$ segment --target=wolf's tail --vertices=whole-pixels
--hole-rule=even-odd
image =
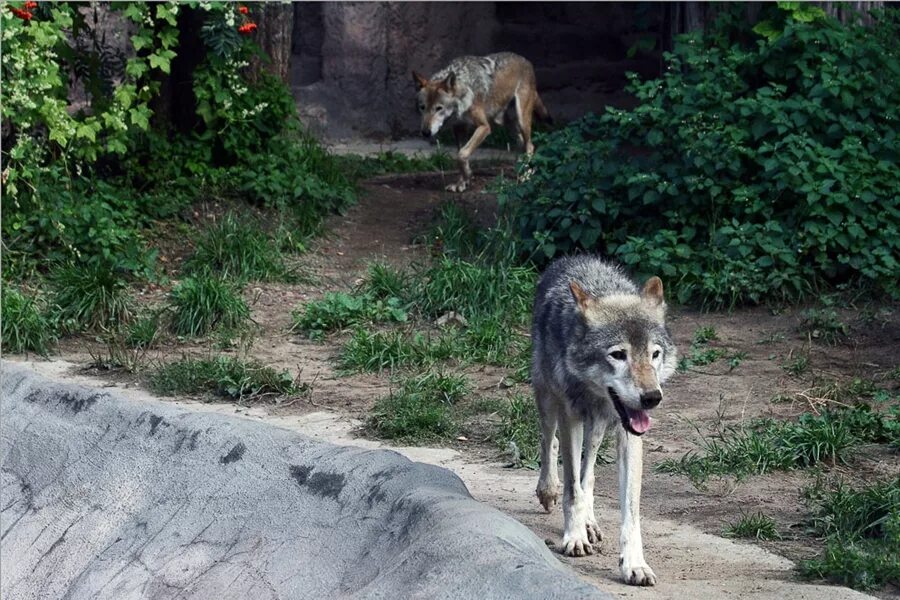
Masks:
[[[552,124],[554,121],[552,116],[549,112],[546,107],[541,100],[540,96],[536,95],[533,109],[535,114],[539,120],[548,124]]]

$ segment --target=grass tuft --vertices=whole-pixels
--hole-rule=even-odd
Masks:
[[[820,558],[804,561],[800,564],[801,573],[810,578],[824,579],[863,590],[880,588],[890,584],[897,585],[900,581],[900,477],[859,488],[852,488],[844,484],[825,490],[819,485],[807,490],[807,498],[815,506],[812,524],[814,533],[825,537],[826,547]]]
[[[750,515],[743,515],[740,520],[726,527],[723,532],[725,537],[750,539],[754,539],[760,541],[780,539],[776,522],[770,517],[760,512]]]
[[[186,278],[171,291],[170,298],[170,305],[173,311],[172,330],[178,335],[193,337],[204,335],[218,327],[235,328],[249,319],[249,309],[236,288],[232,283],[210,274],[203,273],[193,277]]]
[[[342,292],[329,292],[323,299],[307,303],[293,312],[293,330],[300,330],[313,339],[319,339],[328,333],[356,325],[389,322],[401,323],[407,321],[407,313],[398,297],[389,297],[385,299],[377,298],[370,294],[353,295]]]
[[[420,443],[448,438],[456,434],[459,428],[452,411],[452,405],[471,392],[470,384],[464,376],[429,372],[400,380],[397,390],[378,400],[367,423],[367,429],[377,437],[409,443]]]
[[[222,219],[208,227],[201,235],[193,255],[185,265],[186,272],[195,274],[208,270],[227,278],[243,280],[272,281],[292,281],[295,277],[287,266],[277,244],[270,240],[256,219],[248,215],[238,215],[228,212]]]
[[[35,352],[44,355],[48,354],[51,347],[56,342],[57,336],[56,328],[53,320],[48,317],[35,296],[27,295],[15,288],[11,288],[8,284],[3,284],[0,294],[0,304],[2,311],[0,318],[2,325],[2,350],[11,353]]]
[[[231,399],[244,401],[260,399],[269,396],[288,396],[301,394],[308,391],[308,386],[299,383],[286,371],[278,371],[254,361],[243,361],[234,357],[220,356],[215,358],[207,359],[185,358],[179,361],[163,365],[150,376],[150,388],[157,393],[170,396],[189,394],[188,395],[209,393]]]
[[[109,264],[93,263],[79,264],[68,263],[55,266],[48,276],[55,292],[55,302],[59,308],[59,317],[64,328],[71,331],[110,328],[117,328],[129,322],[132,315],[131,299],[129,295],[127,281]]]

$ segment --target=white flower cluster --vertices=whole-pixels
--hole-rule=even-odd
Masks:
[[[250,110],[244,109],[241,113],[241,119],[248,119],[253,117],[259,114],[268,107],[268,103],[264,102],[259,104]]]

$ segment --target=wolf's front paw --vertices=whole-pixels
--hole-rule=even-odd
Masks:
[[[558,502],[560,497],[559,484],[549,484],[543,488],[539,487],[536,491],[537,496],[541,505],[542,505],[546,512],[550,513]]]
[[[602,541],[602,537],[601,532],[599,526],[596,522],[588,522],[586,526],[586,530],[588,541],[592,544],[600,544]]]
[[[587,538],[586,531],[582,531],[580,536],[571,536],[565,535],[563,539],[563,547],[562,551],[565,556],[580,557],[590,555],[594,553],[594,548]]]
[[[654,586],[657,580],[655,575],[651,568],[644,562],[633,564],[626,564],[620,557],[620,566],[622,575],[625,582],[630,585],[641,586]]]
[[[468,182],[461,178],[457,183],[446,186],[445,190],[456,193],[460,193],[465,191],[468,186]]]
[[[518,183],[523,183],[528,181],[535,172],[533,167],[529,167],[525,169],[518,175],[517,180]]]

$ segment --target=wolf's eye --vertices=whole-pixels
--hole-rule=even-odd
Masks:
[[[660,352],[659,350],[655,350],[652,356],[653,360],[654,359],[658,358],[660,356]]]
[[[435,107],[434,112],[439,112],[443,110],[443,106],[441,105],[439,105]]]
[[[426,110],[425,109],[425,105],[424,104],[420,104],[419,106],[419,110],[422,111]]]
[[[623,361],[625,361],[627,357],[626,352],[623,350],[618,350],[613,352],[612,351],[609,355],[609,356],[616,360]]]

